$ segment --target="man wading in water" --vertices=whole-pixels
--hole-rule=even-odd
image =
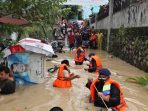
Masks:
[[[90,89],[91,101],[92,102],[94,103],[94,106],[99,107],[106,108],[104,107],[113,109],[113,111],[126,111],[127,107],[127,106],[124,100],[123,94],[121,90],[120,86],[117,82],[110,78],[111,73],[110,72],[108,69],[104,68],[103,67],[100,71],[99,69],[99,74],[97,79],[96,80],[92,82],[92,80],[90,79],[88,79],[88,84],[87,82],[86,87]]]

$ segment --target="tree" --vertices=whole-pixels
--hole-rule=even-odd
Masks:
[[[18,18],[22,18],[28,20],[31,24],[35,24],[41,26],[46,37],[47,37],[46,30],[47,27],[50,26],[52,30],[57,19],[64,15],[70,11],[69,9],[61,9],[62,5],[63,2],[67,0],[3,0],[1,1],[0,2],[0,16],[4,16],[11,15],[13,17]]]
[[[71,5],[66,5],[62,7],[65,8],[69,8],[71,11],[67,14],[66,18],[69,19],[73,19],[79,15],[79,16],[82,16],[78,14],[81,12],[79,11],[83,8],[81,6]],[[82,18],[82,17],[78,17],[81,18]]]

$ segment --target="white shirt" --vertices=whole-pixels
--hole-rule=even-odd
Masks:
[[[63,70],[63,73],[64,77],[69,77],[70,75],[70,74],[67,70]]]

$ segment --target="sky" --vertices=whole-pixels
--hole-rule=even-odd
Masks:
[[[100,7],[98,7],[100,6],[96,4],[94,5],[84,5],[82,6],[83,12],[83,18],[86,19],[90,17],[88,16],[92,13],[91,10],[92,6],[93,8],[93,13],[95,13],[99,12]],[[108,3],[108,0],[104,0],[102,4],[103,4],[106,3],[104,4]]]
[[[82,5],[83,13],[83,17],[84,19],[89,18],[89,16],[92,12],[91,11],[92,6],[93,8],[93,13],[97,13],[98,12],[100,8],[99,6],[101,3],[101,5],[109,3],[108,2],[108,0],[66,0],[68,1],[63,4],[66,5]]]

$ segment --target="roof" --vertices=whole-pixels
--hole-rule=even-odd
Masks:
[[[6,17],[1,17],[0,19],[0,23],[5,23],[19,25],[24,25],[28,24],[28,21],[23,19],[10,18]]]

